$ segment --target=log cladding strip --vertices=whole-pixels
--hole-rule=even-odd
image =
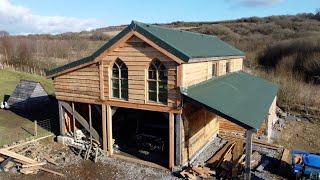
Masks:
[[[81,98],[95,100],[99,99],[99,96],[95,96],[80,94],[71,93],[61,92],[56,92],[55,94],[59,100],[59,97],[66,97]]]
[[[54,87],[61,88],[68,86],[72,86],[73,88],[73,86],[83,88],[81,87],[86,88],[99,88],[99,85],[97,84],[86,83],[85,85],[85,83],[81,83],[81,81],[77,83],[73,82],[71,82],[55,81],[53,82],[54,86]]]
[[[79,100],[82,99],[82,101],[90,101],[95,100],[100,97],[99,84],[99,70],[97,64],[94,64],[89,66],[73,71],[67,73],[59,76],[55,78],[53,82],[56,96],[59,99],[71,99],[78,98]]]
[[[117,58],[121,59],[126,65],[128,69],[128,102],[132,103],[143,104],[148,103],[147,99],[147,95],[146,82],[148,69],[150,64],[155,57],[160,60],[168,70],[168,107],[176,107],[176,100],[178,93],[176,86],[177,74],[177,63],[166,56],[137,37],[133,36],[126,42],[121,44],[111,52],[107,53],[101,57],[104,63],[105,74],[109,74],[106,73],[108,69],[111,70],[114,62]],[[105,75],[104,86],[105,90],[110,89],[109,84],[112,85],[107,81],[111,78]],[[104,96],[109,96],[111,92],[107,91]]]
[[[77,94],[90,96],[92,97],[99,96],[100,94],[99,89],[94,91],[92,91],[80,89],[79,88],[75,90],[71,89],[70,88],[66,89],[55,88],[56,94],[63,93]]]

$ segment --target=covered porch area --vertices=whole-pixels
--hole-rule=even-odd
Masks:
[[[266,131],[263,133],[270,133],[269,124],[272,123],[275,112],[275,105],[278,88],[277,86],[265,80],[243,72],[235,72],[222,76],[213,78],[204,82],[182,89],[182,93],[184,97],[184,100],[202,107],[215,114],[225,120],[230,122],[239,128],[243,132],[243,136],[239,136],[239,139],[245,137],[246,160],[245,161],[245,178],[250,179],[251,172],[250,165],[251,160],[253,135],[257,133],[262,127],[266,127]],[[221,132],[221,124],[219,120],[219,135]]]

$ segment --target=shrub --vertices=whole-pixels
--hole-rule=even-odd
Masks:
[[[267,47],[260,55],[258,58],[258,63],[263,67],[268,68],[281,69],[301,75],[304,78],[309,81],[315,77],[320,76],[320,38],[317,39],[313,38],[306,38],[308,39],[303,39],[283,41]]]

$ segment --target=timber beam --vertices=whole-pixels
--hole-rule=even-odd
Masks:
[[[169,113],[169,169],[172,170],[174,166],[174,115],[173,113]]]
[[[108,105],[106,106],[107,114],[107,136],[108,148],[109,156],[112,156],[113,154],[113,142],[112,127],[112,110],[110,105]]]
[[[59,119],[60,129],[60,133],[61,135],[65,135],[65,123],[64,112],[65,112],[62,106],[62,101],[58,101],[59,111]]]
[[[253,131],[251,130],[247,130],[246,133],[246,148],[245,165],[245,169],[244,174],[245,172],[245,178],[243,179],[247,180],[250,180],[251,178],[251,164],[252,148],[252,141]]]
[[[176,114],[175,117],[175,163],[177,166],[181,165],[182,161],[182,132],[183,124],[181,116],[181,114]]]

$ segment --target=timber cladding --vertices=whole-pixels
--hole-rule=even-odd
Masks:
[[[184,128],[182,131],[182,159],[183,163],[187,162],[191,158],[206,144],[218,133],[219,125],[218,116],[208,111],[202,107],[196,106],[190,103],[186,102],[184,105],[185,107],[183,111],[183,118]]]
[[[90,65],[62,75],[55,77],[53,81],[55,92],[56,98],[59,99],[77,102],[81,99],[85,102],[93,102],[98,101],[100,97],[99,78],[99,68],[97,63]]]
[[[230,68],[230,72],[233,72],[242,70],[242,68],[243,58],[233,58],[235,59],[231,59],[225,60],[226,59],[219,60],[200,62],[184,64],[182,66],[183,71],[182,74],[183,79],[182,82],[182,86],[185,87],[199,83],[203,81],[205,81],[212,78],[213,72],[217,73],[214,75],[218,76],[225,75],[226,73],[226,63],[229,62]],[[212,69],[215,68],[215,70]]]
[[[167,106],[172,107],[177,107],[176,100],[180,98],[180,94],[179,90],[177,86],[177,63],[164,55],[160,52],[137,37],[133,36],[125,42],[115,49],[101,57],[103,62],[104,70],[103,72],[104,76],[104,94],[106,99],[117,100],[112,98],[110,77],[112,71],[112,67],[116,59],[122,60],[126,65],[128,69],[128,101],[132,103],[143,104],[148,104],[148,87],[147,83],[148,73],[148,69],[152,60],[157,59],[161,61],[166,68],[168,72],[168,102]]]
[[[224,135],[239,135],[245,137],[245,132],[248,130],[234,123],[219,116],[218,118],[219,124],[219,134]],[[255,135],[256,136],[266,135],[265,134],[267,130],[267,127],[266,122],[263,122],[261,126]]]
[[[180,92],[177,86],[177,63],[154,48],[142,40],[135,36],[132,36],[131,38],[115,47],[112,51],[104,53],[99,59],[102,65],[102,86],[100,83],[100,72],[98,63],[95,63],[58,76],[54,78],[54,85],[57,99],[78,102],[99,103],[104,96],[104,100],[119,100],[111,96],[111,85],[112,67],[116,59],[122,60],[128,68],[128,102],[138,104],[149,104],[158,105],[148,101],[148,87],[147,83],[148,73],[148,69],[152,60],[156,59],[160,60],[166,68],[168,73],[168,80],[167,84],[168,92],[168,101],[166,106],[175,108],[181,100]],[[103,92],[99,90],[103,88]]]

